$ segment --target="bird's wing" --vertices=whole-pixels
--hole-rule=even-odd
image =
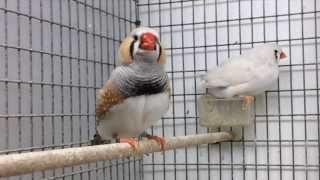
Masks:
[[[112,107],[123,102],[125,99],[125,97],[123,97],[115,86],[113,86],[113,84],[111,80],[108,80],[108,81],[104,87],[100,90],[97,100],[96,112],[97,122],[99,122]]]
[[[234,59],[230,62],[226,63],[221,67],[210,70],[207,74],[206,79],[206,84],[207,88],[228,87],[228,86],[240,84],[245,83],[256,77],[255,71],[254,70],[256,65],[248,59],[243,59],[245,58],[238,57],[238,59]]]

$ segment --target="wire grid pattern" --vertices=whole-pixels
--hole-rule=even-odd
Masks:
[[[172,105],[168,113],[159,124],[151,129],[153,133],[167,137],[172,136],[207,132],[208,130],[197,125],[197,97],[205,92],[197,87],[199,83],[195,75],[223,62],[227,57],[236,55],[257,44],[267,42],[278,42],[289,54],[290,60],[281,63],[281,72],[279,81],[272,90],[257,98],[255,123],[252,127],[231,129],[242,134],[243,139],[218,145],[208,145],[168,152],[164,156],[157,154],[145,157],[142,164],[126,160],[111,162],[101,162],[18,177],[22,179],[39,179],[45,177],[49,179],[142,179],[319,179],[319,77],[318,72],[319,30],[319,2],[306,0],[302,1],[250,0],[238,1],[232,0],[172,1],[139,0],[138,5],[142,22],[159,30],[165,45],[169,60],[166,68],[172,81]],[[117,58],[116,49],[124,35],[134,26],[136,7],[134,1],[72,0],[13,0],[0,0],[0,7],[0,98],[5,101],[0,101],[0,140],[1,154],[15,153],[87,145],[94,132],[94,105],[96,91],[108,78]],[[144,169],[140,177],[140,167]]]
[[[190,179],[208,180],[213,179],[227,180],[234,179],[271,180],[282,179],[303,179],[314,180],[319,179],[319,90],[319,71],[320,3],[315,0],[206,0],[193,1],[189,0],[139,0],[138,5],[140,17],[143,25],[149,26],[159,31],[168,55],[168,62],[166,67],[172,83],[172,103],[169,111],[158,125],[154,126],[150,131],[158,135],[166,137],[207,132],[209,129],[198,126],[197,98],[206,92],[199,87],[198,75],[219,64],[231,56],[235,56],[258,44],[272,42],[278,43],[289,56],[287,60],[280,63],[280,74],[279,81],[266,93],[256,98],[255,113],[255,122],[252,126],[243,128],[231,128],[243,137],[238,140],[214,145],[202,145],[197,147],[166,152],[164,156],[157,154],[144,158],[142,166],[144,179]],[[225,130],[230,130],[230,128],[210,129],[210,131]]]
[[[95,99],[97,91],[105,83],[116,63],[117,55],[117,49],[121,41],[130,30],[135,27],[136,15],[136,6],[135,1],[119,0],[0,0],[0,148],[0,154],[6,154],[48,150],[52,149],[83,146],[87,145],[95,132]],[[112,179],[139,178],[139,160],[133,160],[125,159],[111,162],[100,162],[78,166],[47,171],[7,179],[103,179],[107,178]]]

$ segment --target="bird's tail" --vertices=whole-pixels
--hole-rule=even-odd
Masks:
[[[200,81],[200,87],[205,88],[207,87],[207,75],[205,74],[198,74],[197,77],[199,77]]]

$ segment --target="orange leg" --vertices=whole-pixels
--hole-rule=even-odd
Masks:
[[[164,138],[156,136],[148,135],[149,136],[145,136],[149,139],[154,140],[159,144],[162,151],[163,152],[164,152],[165,140]]]
[[[138,139],[134,138],[120,138],[120,143],[126,143],[130,145],[135,152],[138,152],[139,147],[139,143]]]
[[[242,108],[244,110],[246,110],[248,107],[250,105],[254,102],[255,98],[254,96],[245,96],[243,101]]]

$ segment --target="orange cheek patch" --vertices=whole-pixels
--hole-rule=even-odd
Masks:
[[[165,50],[161,44],[161,54],[158,61],[158,64],[166,64],[166,55]]]
[[[131,43],[135,40],[131,37],[128,37],[124,39],[121,44],[119,48],[119,52],[117,53],[119,53],[120,61],[121,64],[131,64],[133,61],[130,54],[130,47]]]

